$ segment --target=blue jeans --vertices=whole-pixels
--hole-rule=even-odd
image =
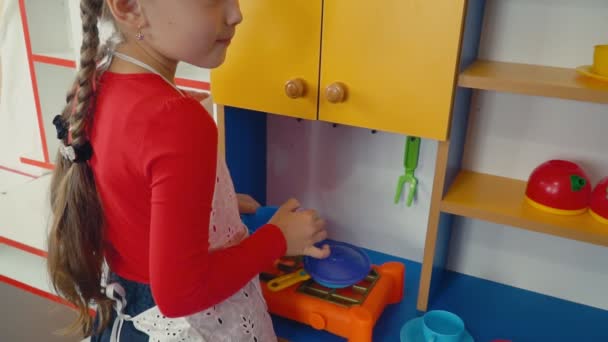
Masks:
[[[125,308],[125,313],[133,317],[155,306],[150,287],[148,284],[144,284],[124,279],[117,275],[111,273],[109,283],[117,282],[125,289],[127,304]],[[129,321],[125,321],[122,328],[120,336],[120,341],[131,342],[149,342],[149,336],[139,331],[134,327],[133,323]],[[91,336],[91,342],[109,342],[113,324],[116,317],[116,311],[113,309],[108,326],[101,333]],[[99,317],[96,317],[94,326],[97,327],[99,323],[98,321]]]

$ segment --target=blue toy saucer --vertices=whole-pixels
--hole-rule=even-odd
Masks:
[[[400,342],[426,342],[423,333],[423,327],[422,329],[423,321],[423,317],[418,317],[407,322],[402,328],[400,332]],[[464,333],[460,342],[474,342],[474,340],[468,331],[465,329]]]
[[[315,244],[319,248],[326,244],[329,245],[331,251],[330,256],[324,259],[318,259],[306,256],[304,259],[304,268],[317,283],[326,287],[333,288],[342,288],[354,285],[367,277],[371,269],[371,263],[367,254],[361,249],[347,243],[330,240],[326,240]]]

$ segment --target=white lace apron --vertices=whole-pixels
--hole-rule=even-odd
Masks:
[[[136,329],[148,335],[151,341],[160,342],[194,341],[217,342],[268,342],[277,340],[261,289],[257,275],[239,291],[226,300],[204,311],[182,318],[168,318],[162,315],[157,305],[134,317],[125,314],[123,309],[127,306],[124,290],[119,283],[113,283],[106,286],[106,295],[114,299],[117,316],[112,329],[111,342],[118,342],[122,326],[125,320],[132,321]],[[210,250],[225,248],[238,243],[248,236],[248,230],[241,220],[238,209],[238,203],[232,181],[224,159],[218,156],[217,171],[217,180],[213,198],[213,208],[210,221],[209,232]],[[115,292],[119,294],[121,299],[116,299]]]

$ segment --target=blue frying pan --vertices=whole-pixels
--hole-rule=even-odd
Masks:
[[[272,291],[278,291],[284,289],[302,281],[312,278],[317,283],[325,287],[335,289],[348,287],[358,283],[367,277],[371,269],[371,263],[366,253],[362,250],[356,247],[346,243],[331,240],[328,240],[318,243],[319,247],[325,244],[329,245],[331,252],[330,256],[324,259],[317,259],[309,256],[304,257],[304,268],[292,273],[278,277],[268,282],[268,288]]]
[[[366,278],[371,269],[371,263],[367,254],[361,249],[355,246],[342,242],[330,240],[327,240],[317,243],[318,248],[325,244],[329,245],[331,252],[330,256],[324,259],[318,259],[307,256],[303,258],[304,264],[303,269],[275,278],[268,283],[269,290],[278,291],[311,278],[319,284],[328,288],[344,288],[356,284]],[[248,227],[251,233],[269,221],[276,211],[278,207],[260,207],[255,214],[243,215],[242,220]]]

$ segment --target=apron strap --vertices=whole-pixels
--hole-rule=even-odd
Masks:
[[[116,319],[114,321],[110,337],[110,342],[119,342],[121,333],[122,327],[125,321],[129,321],[133,318],[123,312],[127,304],[126,297],[126,293],[124,289],[120,284],[115,282],[110,284],[106,286],[105,290],[106,296],[113,300],[115,304],[114,307],[117,313]],[[119,296],[115,296],[116,293]]]

